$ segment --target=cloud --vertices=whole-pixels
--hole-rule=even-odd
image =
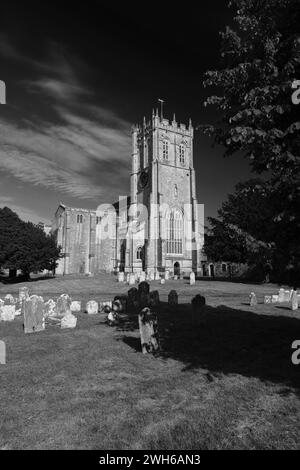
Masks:
[[[36,224],[41,221],[47,224],[51,223],[49,219],[46,220],[45,218],[33,210],[18,204],[15,202],[14,198],[0,195],[0,207],[9,207],[12,211],[16,212],[21,219],[25,221],[29,221]]]

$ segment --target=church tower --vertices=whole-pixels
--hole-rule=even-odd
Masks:
[[[153,111],[151,120],[147,122],[144,117],[143,124],[134,126],[132,130],[132,162],[131,185],[131,214],[133,223],[127,241],[126,271],[132,271],[141,270],[162,272],[166,270],[179,274],[200,271],[202,244],[200,233],[198,207],[196,193],[195,171],[193,165],[193,136],[194,132],[191,121],[188,126],[176,123],[175,114],[171,122]]]

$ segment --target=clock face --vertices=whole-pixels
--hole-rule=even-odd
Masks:
[[[149,180],[149,176],[147,172],[143,171],[140,176],[139,183],[140,187],[143,188],[146,186]]]

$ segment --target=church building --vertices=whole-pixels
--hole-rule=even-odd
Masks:
[[[100,272],[111,272],[122,271],[129,272],[144,271],[163,272],[167,270],[174,274],[188,274],[192,271],[202,276],[203,263],[207,260],[203,252],[204,234],[204,215],[197,201],[195,172],[193,164],[193,138],[194,132],[191,121],[187,126],[176,122],[175,115],[171,122],[156,111],[152,113],[151,119],[132,128],[132,154],[131,159],[132,167],[130,179],[130,197],[120,197],[117,203],[100,205],[96,210],[73,208],[60,204],[55,215],[52,230],[56,235],[58,245],[62,247],[62,257],[56,270],[57,274],[96,274]]]

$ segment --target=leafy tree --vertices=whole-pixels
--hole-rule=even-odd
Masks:
[[[300,135],[299,108],[292,103],[292,83],[300,77],[300,39],[299,35],[300,7],[298,0],[231,0],[230,5],[236,7],[235,30],[229,27],[222,33],[221,58],[221,66],[219,70],[206,72],[204,86],[214,86],[218,94],[209,97],[204,104],[217,106],[221,119],[213,125],[202,126],[203,131],[213,137],[215,142],[225,147],[225,156],[229,156],[237,152],[250,160],[253,170],[258,173],[266,173],[267,181],[264,186],[267,196],[261,194],[256,203],[257,215],[251,210],[248,217],[239,209],[238,200],[232,201],[231,196],[220,212],[221,221],[233,218],[232,224],[242,231],[235,241],[239,242],[243,231],[251,235],[256,242],[274,243],[273,260],[281,272],[287,269],[300,273],[299,235],[300,231]],[[229,226],[211,222],[213,230],[221,241],[221,229],[223,226],[225,236]],[[243,192],[238,192],[243,207],[246,203],[245,198],[246,185]],[[240,256],[244,258],[244,248],[240,245]],[[229,214],[233,207],[236,212]]]
[[[57,261],[60,256],[60,248],[56,247],[56,242],[53,236],[44,234],[44,231],[34,224],[20,220],[18,216],[12,211],[6,207],[0,210],[0,265],[2,269],[17,270],[21,270],[28,279],[31,272],[37,272],[45,269],[50,270],[54,269]]]

